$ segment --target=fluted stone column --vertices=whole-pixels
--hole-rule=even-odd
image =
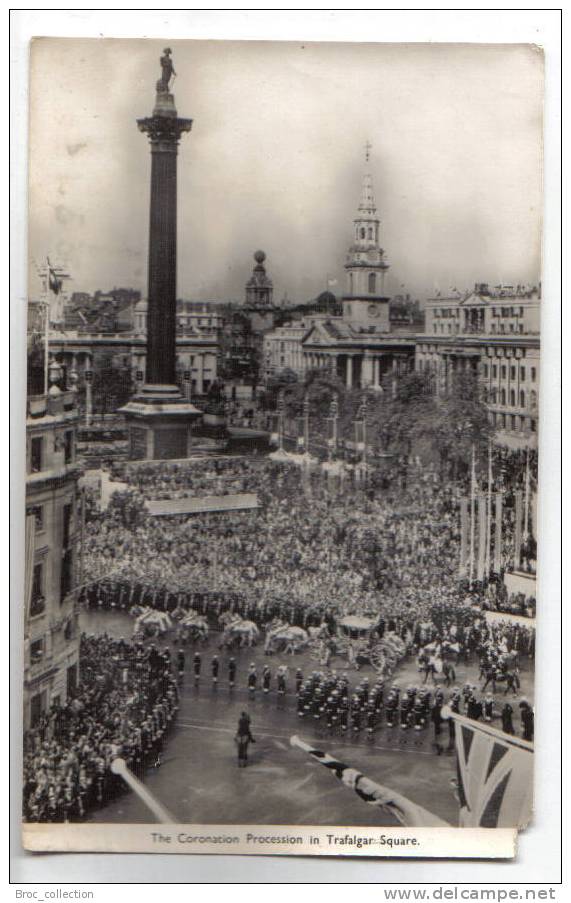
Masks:
[[[183,395],[176,384],[176,272],[177,250],[177,161],[178,145],[182,135],[191,130],[192,120],[178,117],[173,95],[168,91],[168,83],[174,71],[170,58],[170,50],[166,50],[161,62],[163,74],[157,85],[156,98],[152,116],[137,120],[139,130],[148,135],[151,152],[150,216],[149,225],[147,338],[145,384],[131,402],[122,409],[129,425],[130,458],[181,458],[187,456],[191,442],[190,424],[199,420],[202,415]]]

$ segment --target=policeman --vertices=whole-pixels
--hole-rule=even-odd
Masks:
[[[533,742],[534,736],[534,714],[533,710],[526,699],[522,699],[519,704],[521,721],[522,723],[522,736],[525,741]]]
[[[262,675],[262,684],[263,692],[266,696],[270,692],[271,675],[271,671],[268,665],[264,665]]]
[[[232,656],[228,662],[228,674],[229,688],[233,689],[235,685],[236,673],[236,664],[235,660]]]
[[[218,681],[219,665],[219,660],[217,655],[215,654],[212,659],[211,667],[212,679],[213,686],[216,687]]]
[[[468,697],[466,712],[467,717],[474,720],[478,720],[482,716],[483,708],[481,703],[477,700],[475,695],[472,692],[469,698]]]
[[[515,732],[512,719],[513,713],[513,709],[509,702],[505,702],[501,712],[502,728],[503,732],[513,735]]]

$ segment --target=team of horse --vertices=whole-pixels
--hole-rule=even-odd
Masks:
[[[326,623],[305,629],[276,618],[265,626],[264,653],[269,656],[277,653],[292,654],[302,652],[311,646],[326,652],[328,661],[334,654],[347,657],[348,665],[357,669],[364,664],[371,664],[382,678],[394,671],[400,659],[413,649],[410,639],[408,644],[395,634],[378,637],[372,642],[353,642],[345,637],[332,636]],[[135,619],[134,635],[140,638],[159,638],[174,628],[177,641],[184,645],[188,642],[206,642],[211,630],[207,618],[192,610],[176,609],[169,614],[157,611],[150,607],[136,606],[130,611]],[[462,658],[467,659],[467,650],[453,638],[425,643],[417,649],[417,669],[423,676],[423,685],[430,681],[435,685],[441,682],[448,687],[456,680],[456,665]],[[480,662],[479,680],[483,681],[482,692],[490,685],[495,694],[498,685],[505,685],[506,695],[510,690],[515,694],[520,688],[518,653],[504,646],[487,643],[476,649]],[[218,617],[218,625],[221,630],[220,648],[253,647],[259,642],[261,631],[257,624],[231,612],[225,612]]]

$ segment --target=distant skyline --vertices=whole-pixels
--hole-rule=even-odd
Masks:
[[[177,77],[172,86],[179,115],[194,119],[193,130],[180,142],[178,172],[178,296],[195,300],[242,300],[256,249],[264,249],[276,300],[307,301],[328,287],[339,296],[345,291],[343,267],[359,199],[366,140],[372,143],[370,164],[383,243],[390,264],[388,293],[407,293],[423,299],[439,290],[471,288],[475,282],[538,283],[541,257],[542,56],[529,45],[325,44],[37,39],[32,47],[30,154],[30,296],[40,293],[34,266],[48,256],[70,272],[69,292],[132,286],[146,295],[150,153],[146,137],[138,132],[135,119],[151,114],[161,50],[171,45]]]

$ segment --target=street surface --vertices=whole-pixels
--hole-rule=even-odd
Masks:
[[[161,768],[149,767],[144,782],[176,819],[186,824],[278,824],[391,826],[397,823],[392,816],[363,802],[326,770],[288,742],[295,733],[318,748],[327,751],[374,780],[403,794],[452,824],[457,824],[457,805],[451,783],[455,776],[455,754],[436,755],[432,728],[419,732],[381,727],[369,741],[364,730],[356,737],[342,737],[319,722],[310,723],[297,717],[294,689],[294,671],[299,665],[305,676],[320,666],[310,653],[292,656],[264,656],[262,642],[256,648],[237,651],[234,655],[238,666],[236,688],[230,692],[227,682],[227,653],[216,649],[221,635],[213,633],[205,646],[186,648],[186,673],[181,688],[178,721],[165,746]],[[145,823],[150,820],[147,810],[131,791],[88,816],[91,822]],[[273,678],[271,694],[264,696],[260,687],[252,698],[244,686],[250,662],[256,662],[259,677],[264,664],[271,665],[273,676],[280,663],[289,665],[288,695],[278,699]],[[133,619],[121,612],[82,612],[81,630],[131,638]],[[250,746],[248,768],[238,769],[234,737],[240,711],[249,712],[255,744]],[[402,688],[421,684],[414,659],[408,659],[398,668],[395,679]],[[470,668],[458,666],[456,684],[462,686],[467,680],[478,685],[478,665],[474,662]],[[201,652],[203,665],[199,686],[195,685],[191,662],[196,647]],[[532,702],[532,675],[526,662],[522,674],[522,693]],[[220,656],[219,686],[213,690],[209,664],[214,653]],[[372,668],[348,672],[353,686],[365,675],[374,676]],[[345,661],[336,657],[330,665],[343,673]],[[448,732],[443,726],[442,743],[447,746]],[[518,712],[514,712],[514,725],[519,726]],[[519,697],[511,702],[516,710]]]

